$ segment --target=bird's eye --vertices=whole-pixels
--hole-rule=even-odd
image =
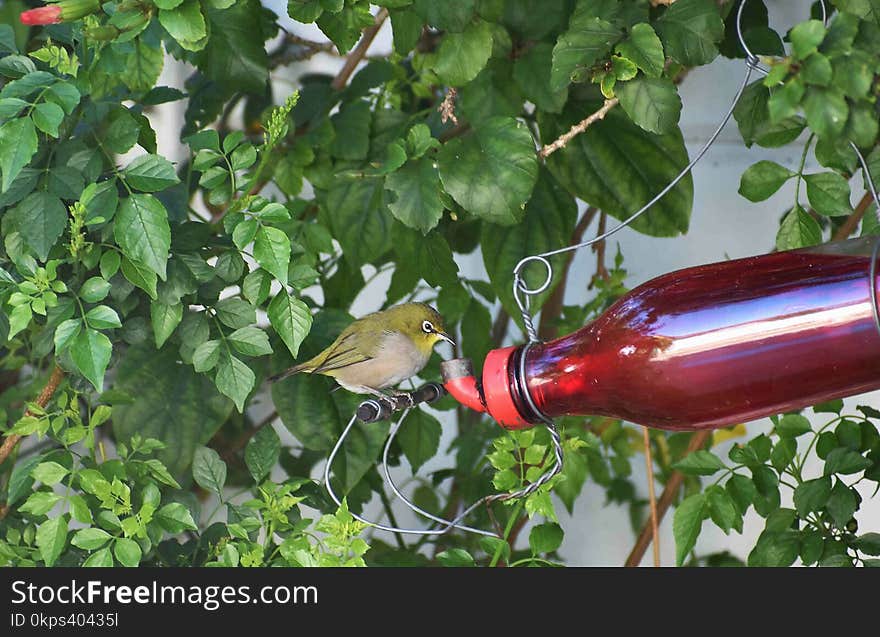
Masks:
[[[430,321],[425,320],[422,324],[422,329],[425,333],[429,334],[434,332],[435,331],[434,327]]]

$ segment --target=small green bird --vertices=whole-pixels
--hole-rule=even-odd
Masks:
[[[445,330],[443,319],[435,309],[423,303],[409,302],[364,316],[347,326],[332,344],[312,359],[294,366],[270,378],[272,382],[300,372],[323,374],[332,377],[344,388],[355,393],[385,396],[380,390],[394,386],[421,371],[428,361],[435,345],[442,340],[455,345]]]

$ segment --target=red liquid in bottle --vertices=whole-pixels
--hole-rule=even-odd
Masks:
[[[685,269],[655,278],[625,295],[596,320],[573,334],[531,348],[525,360],[526,384],[537,407],[549,417],[570,414],[610,416],[653,427],[688,430],[718,427],[750,420],[880,388],[880,335],[874,321],[868,281],[871,238],[794,251],[781,252]]]

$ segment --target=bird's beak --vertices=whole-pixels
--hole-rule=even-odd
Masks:
[[[455,343],[447,333],[438,331],[436,332],[435,332],[439,337],[447,342],[452,346],[455,347]]]

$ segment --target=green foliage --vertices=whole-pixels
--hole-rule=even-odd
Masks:
[[[389,429],[381,424],[354,429],[330,479],[346,500],[337,508],[312,479],[358,402],[326,378],[298,375],[267,387],[265,377],[316,354],[342,331],[367,281],[390,275],[388,292],[376,291],[375,307],[414,298],[437,305],[462,354],[477,360],[504,342],[515,308],[511,269],[522,257],[570,244],[583,204],[623,220],[655,196],[690,160],[679,125],[682,74],[719,56],[741,57],[731,20],[733,3],[687,0],[656,8],[641,0],[559,2],[380,0],[390,17],[394,50],[335,78],[307,71],[298,62],[330,47],[348,55],[376,19],[367,0],[289,0],[286,12],[295,22],[315,23],[328,40],[312,44],[278,36],[280,18],[254,0],[148,0],[140,4],[109,1],[93,14],[64,25],[0,30],[0,404],[5,433],[43,439],[0,464],[0,564],[281,566],[407,564],[475,565],[556,565],[564,538],[551,493],[571,512],[588,480],[602,486],[608,503],[627,507],[635,529],[647,513],[630,465],[644,449],[636,428],[607,418],[564,421],[565,471],[526,499],[475,511],[470,522],[514,539],[529,518],[528,544],[448,534],[437,551],[386,544],[353,518],[381,487],[375,467]],[[771,73],[749,85],[733,113],[746,145],[785,147],[810,128],[797,171],[761,160],[743,174],[739,191],[752,202],[768,198],[792,178],[797,186],[774,239],[781,250],[823,242],[854,208],[852,185],[865,181],[849,142],[861,148],[877,173],[877,11],[870,2],[838,0],[827,26],[813,20],[793,25],[785,41],[768,26],[765,6],[756,0],[747,9],[745,35]],[[840,563],[878,554],[876,537],[847,530],[861,503],[852,482],[878,479],[879,450],[870,411],[815,432],[794,413],[775,420],[775,431],[734,449],[731,468],[708,449],[683,457],[687,436],[651,433],[659,477],[682,470],[687,492],[673,522],[680,562],[688,557],[707,518],[725,532],[740,531],[749,506],[768,521],[749,563]],[[507,434],[477,416],[447,412],[452,432],[428,409],[410,414],[389,454],[395,470],[425,472],[412,486],[419,505],[438,514],[491,491],[514,492],[537,480],[553,461],[544,429]],[[610,264],[600,263],[585,305],[564,306],[559,292],[567,257],[553,258],[554,278],[531,309],[545,308],[541,328],[566,334],[594,318],[627,290],[620,252]],[[694,184],[687,175],[632,227],[657,238],[685,233],[691,221]],[[178,148],[158,148],[153,106],[177,101],[185,116]],[[157,85],[167,54],[193,69],[182,88]],[[608,113],[550,155],[538,152],[604,105]],[[33,402],[55,363],[66,372],[64,384],[43,409]],[[486,276],[465,280],[458,265],[479,249]],[[800,476],[804,458],[813,451],[825,462],[822,476]],[[534,264],[523,274],[530,287],[542,283],[545,274]],[[807,175],[803,169],[811,149],[824,169]],[[781,508],[780,488],[791,488],[795,509]],[[435,357],[422,374],[424,381],[439,379]],[[281,66],[297,88],[273,80]],[[717,481],[701,491],[700,475]]]

